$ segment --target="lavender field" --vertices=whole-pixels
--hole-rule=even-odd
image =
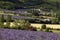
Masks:
[[[0,40],[60,40],[60,34],[53,33],[47,32],[49,33],[45,32],[40,32],[32,31],[20,30],[10,29],[6,29],[0,28]]]

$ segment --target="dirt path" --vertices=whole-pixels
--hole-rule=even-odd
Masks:
[[[60,25],[56,24],[46,24],[47,27],[57,29],[57,28],[60,29]],[[40,27],[44,24],[37,24],[31,23],[31,26],[38,28],[42,28]]]

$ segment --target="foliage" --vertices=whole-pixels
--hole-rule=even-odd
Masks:
[[[10,22],[6,22],[6,25],[4,25],[4,28],[10,28]]]
[[[56,14],[57,12],[57,17],[59,21],[60,19],[60,10],[57,10]]]
[[[25,8],[41,8],[39,7],[46,8],[53,8],[51,9],[55,10],[57,5],[55,5],[56,3],[60,4],[59,1],[60,3],[60,1],[52,0],[54,1],[50,0],[0,0],[0,8],[3,9],[12,9]],[[58,9],[59,9],[59,8],[58,7]]]
[[[0,22],[4,22],[4,16],[2,15],[0,15]]]
[[[54,18],[53,20],[52,18],[52,23],[58,23],[58,18]]]
[[[14,3],[5,1],[4,3],[4,1],[0,1],[0,8],[3,9],[13,9],[14,7]]]
[[[51,32],[52,32],[51,29],[52,28],[47,28],[45,24],[43,24],[40,30],[40,31]]]
[[[46,29],[46,25],[44,23],[41,27],[41,29]]]
[[[5,26],[3,24],[5,23],[1,22],[0,23],[0,28],[3,28]]]
[[[45,32],[49,32],[50,30],[51,29],[47,28],[46,27]]]
[[[37,16],[39,16],[39,11],[35,10],[37,11],[33,10],[31,11],[33,11],[32,14],[32,15]]]
[[[0,27],[3,27],[4,25],[4,19],[3,15],[0,15]]]
[[[52,32],[54,31],[50,31],[48,32]]]
[[[7,15],[9,16],[6,18],[6,22],[11,22],[11,15]]]
[[[36,31],[36,28],[32,27],[31,26],[29,22],[24,20],[16,20],[12,23],[16,26],[9,27],[12,29],[16,29],[25,30],[32,30]]]
[[[45,31],[46,32],[54,32],[52,31],[51,30],[50,28],[46,28]]]

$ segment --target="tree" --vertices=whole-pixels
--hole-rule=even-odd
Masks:
[[[41,29],[46,29],[46,25],[44,23],[41,27]]]
[[[0,27],[3,27],[4,25],[4,16],[2,14],[0,17]]]
[[[8,28],[10,28],[11,16],[12,15],[8,15],[8,17],[6,19],[6,23],[5,27]]]
[[[6,25],[4,25],[4,28],[10,28],[10,22],[6,22]]]
[[[54,18],[53,20],[52,18],[52,23],[55,23],[53,24],[58,23],[58,18]]]
[[[29,26],[26,22],[25,20],[16,20],[14,21],[15,29],[19,29],[24,30],[28,27],[25,27],[28,25]]]
[[[30,0],[18,0],[21,2],[28,2]]]
[[[6,22],[11,22],[12,18],[11,20],[11,15],[8,15],[6,19]]]
[[[45,32],[49,32],[50,30],[51,29],[47,28],[46,27]]]
[[[0,22],[4,22],[4,16],[2,14],[0,17]]]
[[[36,31],[36,28],[35,28],[29,25],[31,24],[27,21],[23,20],[15,20],[14,23],[15,26],[11,28],[13,28],[23,30],[31,30]]]
[[[57,13],[57,17],[59,21],[60,19],[60,11],[55,12]]]
[[[46,27],[45,32],[53,32],[49,29],[51,28],[47,28]]]
[[[32,14],[35,16],[39,16],[39,11],[35,10],[34,9]]]

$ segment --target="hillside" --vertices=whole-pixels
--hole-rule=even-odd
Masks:
[[[49,8],[55,10],[56,10],[57,7],[59,10],[60,6],[59,3],[60,5],[60,1],[52,0],[0,0],[0,8],[5,9],[16,9],[20,8],[18,9],[23,8],[44,8],[42,9],[47,8]]]
[[[50,10],[51,12],[53,12],[53,13],[57,13],[57,17],[59,18],[60,21],[60,1],[59,0],[56,1],[56,0],[0,0],[0,9],[16,10],[16,9],[33,9],[33,8],[39,8],[39,9],[43,9],[44,10],[44,9],[47,9]],[[51,10],[52,10],[52,11]]]

